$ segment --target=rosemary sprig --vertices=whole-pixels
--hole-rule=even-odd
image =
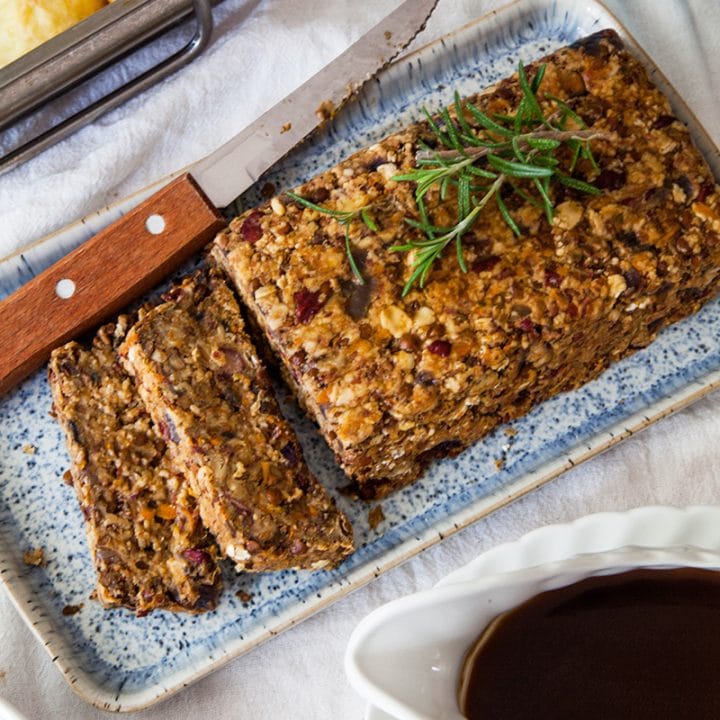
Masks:
[[[411,274],[403,289],[404,297],[417,282],[423,288],[433,264],[449,244],[455,243],[458,262],[463,272],[468,272],[463,255],[462,238],[477,220],[482,211],[493,199],[502,218],[516,236],[521,236],[521,229],[512,216],[501,193],[505,187],[528,203],[543,209],[549,223],[553,223],[554,213],[551,184],[558,183],[587,194],[599,194],[600,190],[584,180],[572,176],[580,159],[585,159],[596,173],[598,168],[589,143],[595,139],[612,139],[610,134],[588,128],[582,118],[560,99],[547,93],[544,97],[553,107],[548,116],[543,111],[537,97],[546,68],[543,64],[530,81],[520,61],[518,74],[522,97],[514,114],[489,116],[472,103],[463,104],[457,92],[454,101],[455,119],[445,108],[436,120],[427,110],[423,109],[429,126],[442,149],[431,148],[422,142],[416,156],[416,167],[410,172],[397,175],[392,180],[415,183],[415,200],[420,220],[405,218],[408,225],[423,232],[426,237],[391,247],[392,252],[414,252]],[[441,201],[445,201],[452,187],[457,197],[457,219],[451,227],[439,227],[431,222],[426,199],[431,190],[436,190]],[[564,168],[559,151],[563,148],[569,149],[570,160]],[[472,117],[474,128],[467,119]]]
[[[365,281],[358,267],[352,252],[350,241],[350,224],[358,218],[372,231],[378,232],[378,227],[369,211],[372,205],[367,205],[357,209],[349,211],[342,211],[322,206],[312,202],[292,192],[285,193],[302,206],[320,213],[328,215],[336,219],[339,224],[345,227],[345,249],[352,272],[360,284],[365,284]]]

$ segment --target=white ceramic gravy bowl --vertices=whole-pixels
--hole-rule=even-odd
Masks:
[[[0,720],[25,720],[23,716],[16,710],[6,701],[0,698]]]
[[[582,553],[583,540],[574,542],[580,552],[570,557],[504,573],[478,574],[478,559],[434,588],[392,602],[375,611],[362,621],[351,636],[345,658],[346,673],[353,687],[373,705],[400,720],[462,720],[457,701],[457,687],[465,653],[493,618],[543,591],[571,584],[589,576],[616,573],[643,567],[692,567],[720,569],[720,508],[691,508],[684,510],[648,508],[627,513],[603,514],[604,518],[619,517],[630,524],[648,519],[648,510],[657,511],[668,526],[660,529],[653,521],[635,530],[658,539],[658,532],[670,541],[666,547],[625,546],[602,552]],[[557,536],[557,528],[572,528],[576,538],[582,538],[582,520],[570,526],[555,526],[536,533],[533,542],[544,541],[546,555],[560,554],[560,547],[551,547]],[[685,539],[709,545],[706,549],[686,545]],[[601,539],[585,537],[585,544],[602,544]],[[501,556],[512,545],[494,551]]]

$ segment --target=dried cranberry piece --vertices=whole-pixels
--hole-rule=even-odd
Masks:
[[[556,288],[560,286],[562,282],[562,277],[553,269],[546,269],[545,274],[545,285],[547,286]]]
[[[194,548],[191,548],[186,550],[182,553],[184,558],[194,565],[200,565],[205,562],[209,562],[211,558],[208,553],[202,550]]]
[[[714,184],[710,182],[705,183],[701,184],[698,193],[696,200],[699,202],[704,202],[708,195],[713,192],[714,188]]]
[[[187,290],[181,286],[175,286],[167,291],[161,294],[161,299],[166,302],[173,302],[178,300],[182,298],[187,292]]]
[[[210,585],[202,584],[198,590],[198,596],[193,609],[214,609],[218,599],[219,585]]]
[[[641,284],[642,279],[640,274],[635,268],[631,267],[630,269],[623,273],[626,283],[628,288],[633,290],[639,288]]]
[[[256,210],[246,217],[241,227],[240,232],[242,239],[251,244],[255,243],[262,237],[263,233],[261,225],[261,221],[263,216],[261,212]]]
[[[492,270],[496,266],[500,260],[500,257],[492,255],[486,257],[477,259],[471,266],[471,270],[474,272],[483,272]]]
[[[518,328],[527,333],[532,333],[536,332],[536,326],[530,317],[524,317],[518,324]]]
[[[245,544],[245,548],[249,553],[254,554],[260,551],[262,547],[257,541],[250,539]]]
[[[666,127],[673,123],[677,119],[673,116],[668,114],[661,114],[655,121],[652,126],[653,129],[661,129]]]
[[[621,188],[626,182],[626,173],[624,170],[620,171],[611,170],[606,168],[602,170],[593,183],[597,188],[605,190],[615,190]]]
[[[162,437],[168,442],[179,443],[180,438],[175,425],[169,414],[164,414],[164,419],[158,423],[158,429]]]
[[[295,479],[295,484],[300,490],[305,491],[310,487],[311,482],[307,472],[303,470],[301,470]]]
[[[230,504],[232,505],[238,514],[246,516],[251,517],[253,513],[251,508],[245,504],[241,501],[231,495],[227,494],[226,493],[225,497]]]
[[[688,288],[681,290],[678,294],[680,298],[683,303],[688,302],[692,302],[703,298],[709,293],[709,289],[695,287],[693,288]]]
[[[451,343],[447,341],[443,340],[434,340],[428,347],[428,351],[432,353],[441,357],[449,357],[451,350]]]
[[[430,372],[426,371],[419,371],[415,377],[417,383],[423,386],[428,387],[436,384],[436,379]]]
[[[298,555],[302,553],[306,550],[306,546],[303,541],[299,539],[295,539],[292,543],[290,547],[290,552],[294,555]]]
[[[686,256],[692,254],[692,248],[686,239],[682,235],[676,239],[675,244],[677,251],[681,254]]]
[[[318,312],[325,303],[320,297],[320,293],[306,289],[302,289],[294,294],[295,308],[295,316],[297,321],[303,324],[307,324]]]
[[[219,348],[223,355],[224,363],[225,368],[232,373],[244,373],[247,369],[247,363],[243,355],[237,350],[231,347],[222,347]]]
[[[297,466],[299,459],[299,455],[298,450],[295,444],[291,442],[289,442],[281,449],[281,453],[287,461],[289,466],[293,467]]]
[[[639,245],[639,239],[637,235],[634,231],[630,230],[631,231],[622,231],[617,235],[618,240],[624,244],[634,248]]]

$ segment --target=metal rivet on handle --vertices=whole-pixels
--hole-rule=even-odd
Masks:
[[[62,299],[68,299],[74,295],[76,288],[76,284],[71,279],[65,278],[58,281],[55,287],[55,291],[57,296]]]
[[[146,220],[145,226],[148,231],[149,232],[154,235],[158,235],[162,233],[165,229],[166,224],[164,218],[160,215],[154,214],[149,216]]]

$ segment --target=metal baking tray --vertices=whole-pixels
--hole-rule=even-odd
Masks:
[[[203,50],[210,38],[213,24],[211,6],[220,0],[117,0],[0,69],[0,134],[52,100],[85,82],[141,46],[195,14],[196,29],[192,38],[183,48],[132,80],[33,138],[22,140],[22,144],[0,156],[0,173],[10,169],[140,92],[193,59]]]

